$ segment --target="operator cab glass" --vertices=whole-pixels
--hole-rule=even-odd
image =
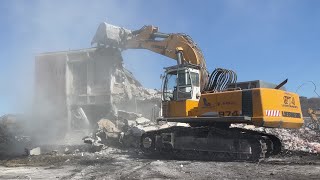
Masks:
[[[163,91],[163,100],[166,101],[178,100],[193,99],[193,94],[194,88],[198,87],[199,89],[199,74],[196,72],[190,72],[189,68],[183,68],[183,69],[167,71],[167,72],[166,76],[164,80]]]

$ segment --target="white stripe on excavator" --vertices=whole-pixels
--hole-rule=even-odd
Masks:
[[[266,115],[268,116],[279,117],[280,115],[280,110],[266,110]]]

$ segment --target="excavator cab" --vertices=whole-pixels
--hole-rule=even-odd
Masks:
[[[163,83],[163,101],[180,101],[188,99],[196,100],[199,99],[200,95],[200,87],[199,74],[199,70],[193,67],[187,66],[186,65],[182,66],[176,65],[178,66],[174,66],[166,68],[165,75],[166,73]]]
[[[162,117],[186,117],[190,112],[190,110],[198,106],[199,100],[201,95],[200,84],[200,72],[199,67],[189,64],[182,64],[178,65],[165,68],[165,76],[162,87],[163,92],[162,97]]]

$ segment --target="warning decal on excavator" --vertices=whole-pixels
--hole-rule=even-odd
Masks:
[[[266,116],[268,116],[279,117],[280,115],[280,110],[266,110]]]
[[[275,117],[280,117],[282,115],[284,117],[300,118],[301,118],[301,114],[300,113],[290,112],[283,111],[277,110],[266,110],[266,116]]]

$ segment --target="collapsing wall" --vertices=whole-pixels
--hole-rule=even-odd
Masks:
[[[112,48],[93,48],[79,50],[48,53],[44,53],[36,56],[35,105],[38,114],[45,112],[45,116],[50,117],[51,123],[53,121],[66,127],[79,129],[94,125],[100,118],[108,118],[113,119],[117,117],[117,110],[122,110],[136,112],[151,119],[158,114],[160,105],[160,96],[158,92],[143,88],[139,82],[135,79],[129,71],[124,68],[121,53],[118,49]]]

